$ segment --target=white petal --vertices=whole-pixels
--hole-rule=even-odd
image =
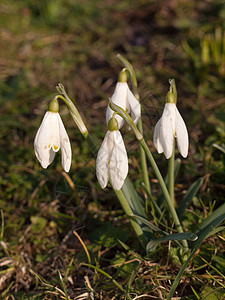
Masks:
[[[65,128],[63,123],[59,114],[58,113],[59,125],[60,139],[60,143],[62,159],[62,165],[65,171],[65,172],[69,172],[71,164],[71,160],[72,154],[71,147],[68,135]]]
[[[114,92],[111,98],[111,101],[115,104],[126,110],[128,109],[128,105],[127,96],[128,87],[127,83],[117,82]],[[108,122],[112,117],[114,113],[114,112],[108,105],[106,113],[106,122],[108,125]],[[118,122],[119,129],[123,126],[124,122],[123,118],[118,115],[116,115],[116,118]]]
[[[126,179],[128,171],[128,159],[127,154],[123,140],[120,132],[118,131],[113,131],[115,144],[112,153],[109,166],[109,169],[111,180],[112,185],[115,190],[120,190],[123,185],[125,179]]]
[[[128,87],[128,91],[127,94],[128,98],[128,102],[130,106],[130,108],[131,116],[135,124],[137,124],[141,116],[141,106],[139,102],[135,97]]]
[[[153,138],[153,142],[156,149],[159,154],[162,153],[163,153],[163,149],[160,139],[160,133],[161,121],[161,117],[156,124],[155,126]]]
[[[109,165],[108,167],[109,162],[112,152],[114,145],[114,141],[113,132],[109,131],[107,131],[107,132],[100,148],[98,152],[97,158],[96,161],[96,175],[98,179],[100,186],[104,189],[106,186],[108,182],[109,178]]]
[[[36,156],[41,164],[43,168],[47,168],[49,164],[53,161],[55,154],[54,152],[58,151],[60,147],[59,130],[58,113],[54,113],[47,111],[40,126],[35,137],[34,144],[34,148]]]
[[[188,154],[188,144],[189,146],[188,132],[185,124],[177,108],[176,107],[175,114],[176,117],[175,128],[177,140],[177,143],[179,151],[184,158],[186,158]]]
[[[163,150],[165,156],[168,160],[172,155],[173,149],[174,137],[175,133],[173,128],[173,124],[175,124],[175,111],[176,105],[172,103],[166,103],[161,120],[161,125],[159,134],[160,140]]]

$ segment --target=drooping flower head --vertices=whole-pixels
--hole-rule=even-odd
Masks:
[[[128,159],[127,154],[123,140],[120,132],[118,129],[118,122],[116,118],[112,117],[108,123],[108,130],[103,141],[98,153],[96,163],[96,174],[101,187],[104,189],[110,178],[113,188],[116,190],[120,190],[123,185],[124,181],[126,178],[128,171]]]
[[[166,98],[166,102],[162,117],[160,118],[155,127],[153,139],[154,144],[158,152],[159,153],[163,153],[168,160],[172,156],[174,144],[174,138],[176,138],[177,143],[180,154],[185,158],[187,157],[188,153],[188,144],[189,146],[188,132],[185,124],[176,106],[176,91],[177,90],[173,91],[175,83],[174,81],[171,81],[171,86],[170,90],[167,94]]]
[[[59,108],[57,99],[53,99],[49,106],[49,110],[46,112],[44,117],[35,137],[34,146],[35,154],[40,163],[43,168],[47,168],[52,162],[55,156],[55,154],[61,147],[62,161],[62,165],[65,171],[68,172],[70,168],[71,164],[71,147],[69,139],[66,131],[60,116],[58,112]]]
[[[141,107],[139,102],[135,97],[129,88],[128,84],[127,83],[127,75],[125,70],[122,70],[119,75],[118,81],[115,88],[114,92],[111,98],[111,101],[115,104],[119,106],[131,114],[132,119],[133,119],[135,123],[136,125],[141,115]],[[114,112],[108,105],[106,113],[106,123],[108,124],[109,120],[113,117],[114,113]],[[117,119],[118,123],[118,127],[120,130],[124,123],[124,122],[123,118],[116,114],[115,118]]]

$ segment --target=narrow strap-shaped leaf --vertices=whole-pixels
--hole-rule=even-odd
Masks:
[[[154,231],[158,232],[164,235],[168,235],[168,233],[160,229],[146,219],[137,215],[131,215],[130,218],[134,218],[140,221],[146,225]]]
[[[204,236],[206,237],[211,234],[217,232],[215,231],[214,231],[217,225],[218,226],[224,219],[225,221],[225,203],[218,208],[208,217],[201,223],[198,229],[195,233],[199,236],[205,235]],[[195,241],[193,244],[192,242],[191,248],[194,248],[196,243]]]
[[[146,249],[147,252],[151,252],[155,250],[156,245],[162,242],[166,241],[170,241],[187,240],[191,240],[191,241],[199,239],[197,238],[199,237],[196,234],[192,233],[185,232],[187,233],[166,234],[168,235],[152,240],[147,244]]]
[[[179,240],[183,240],[188,239],[193,241],[194,240],[198,238],[196,234],[192,233],[182,233],[170,234],[160,229],[153,224],[147,220],[139,216],[135,215],[131,215],[130,218],[134,218],[141,221],[141,222],[145,224],[153,230],[163,235],[163,236],[157,239],[151,239],[148,243],[146,247],[146,251],[149,252],[155,251],[154,250],[157,244],[163,241],[167,241],[172,240],[176,242],[181,248],[183,246],[177,241]]]
[[[211,234],[215,233],[214,229],[212,232],[212,229],[218,226],[225,218],[225,204],[223,204],[206,219],[203,221],[199,227],[199,230],[195,233],[198,235],[198,239],[193,243],[192,247],[192,251],[186,262],[184,263],[177,276],[173,284],[167,297],[167,300],[171,300],[174,293],[185,270],[193,257],[203,241],[207,237]]]
[[[169,235],[165,236],[161,237],[153,241],[161,242],[166,241],[184,240],[185,239],[189,240],[194,241],[198,239],[198,237],[195,233],[185,232],[183,233],[167,234]]]
[[[142,204],[141,205],[141,200],[134,187],[132,183],[128,177],[127,177],[121,190],[122,190],[123,193],[134,215],[137,215],[143,218],[147,219],[147,216],[144,208]],[[153,239],[153,237],[152,233],[149,228],[144,223],[139,220],[137,220],[139,225],[141,228],[147,240]]]
[[[185,212],[186,208],[188,208],[192,201],[194,196],[195,196],[199,189],[202,184],[203,180],[203,178],[200,178],[197,180],[191,185],[186,194],[181,201],[177,210],[178,217],[179,217],[181,221],[181,219],[183,215]]]

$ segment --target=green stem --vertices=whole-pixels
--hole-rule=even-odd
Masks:
[[[131,77],[132,84],[134,95],[139,102],[139,96],[137,86],[137,81],[135,73],[133,67],[130,63],[126,58],[119,54],[117,54],[117,58],[123,63],[129,72]]]
[[[140,145],[139,148],[140,158],[142,171],[144,183],[147,191],[150,196],[151,194],[151,189],[149,177],[147,166],[146,155],[144,150]],[[140,119],[138,123],[138,128],[141,134],[142,134],[143,130],[142,129],[142,120]]]
[[[155,161],[144,139],[140,140],[138,140],[145,151],[148,159],[154,171],[157,178],[162,191],[166,200],[171,214],[175,223],[176,228],[179,233],[183,233],[183,229],[181,225],[180,221],[177,215],[176,211],[174,207],[168,191],[161,174]],[[188,249],[188,244],[186,240],[182,240],[182,243],[185,249]]]
[[[174,190],[174,168],[175,152],[175,141],[174,139],[173,146],[173,151],[172,155],[169,159],[168,166],[168,189],[170,197],[174,207],[175,207],[175,203]]]
[[[57,89],[62,95],[58,95],[54,98],[59,98],[63,100],[66,104],[69,110],[74,121],[78,127],[82,135],[88,135],[87,129],[83,121],[81,116],[80,116],[79,112],[72,101],[71,100],[68,96],[65,90],[63,85],[60,83],[59,85],[58,83]],[[63,94],[65,96],[62,96]]]
[[[120,190],[118,191],[114,190],[115,194],[116,192],[117,197],[119,200],[127,216],[129,216],[133,215],[133,212],[130,207],[122,191]],[[145,249],[146,244],[147,242],[145,238],[142,230],[138,223],[133,219],[130,218],[130,221],[132,225],[134,230],[138,237],[144,249]]]

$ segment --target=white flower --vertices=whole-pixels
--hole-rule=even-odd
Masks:
[[[177,108],[175,103],[166,103],[165,106],[162,117],[160,118],[155,127],[153,139],[154,144],[158,152],[159,153],[163,153],[167,159],[171,157],[173,152],[174,137],[176,137],[177,141],[178,148],[181,155],[185,158],[188,154],[188,144],[189,144],[187,128]]]
[[[117,130],[111,131],[108,130],[106,134],[97,156],[96,165],[96,174],[99,182],[102,188],[105,188],[110,177],[112,185],[115,190],[120,190],[123,185],[124,181],[126,178],[128,171],[128,159],[127,154],[123,140],[120,131]]]
[[[44,117],[35,137],[34,144],[34,148],[36,156],[40,163],[43,168],[47,168],[52,162],[54,158],[56,151],[57,153],[61,147],[62,157],[62,165],[65,171],[68,172],[70,168],[71,164],[71,147],[69,139],[66,131],[60,116],[59,113],[51,112],[52,111],[47,111]]]
[[[117,82],[114,92],[111,98],[111,101],[125,110],[129,113],[131,113],[131,117],[136,125],[141,115],[141,107],[139,101],[138,101],[130,90],[127,83],[125,82]],[[108,121],[113,117],[114,112],[108,105],[106,113],[106,122],[108,125]],[[115,116],[118,122],[119,130],[123,125],[124,123],[124,119],[118,115]]]

